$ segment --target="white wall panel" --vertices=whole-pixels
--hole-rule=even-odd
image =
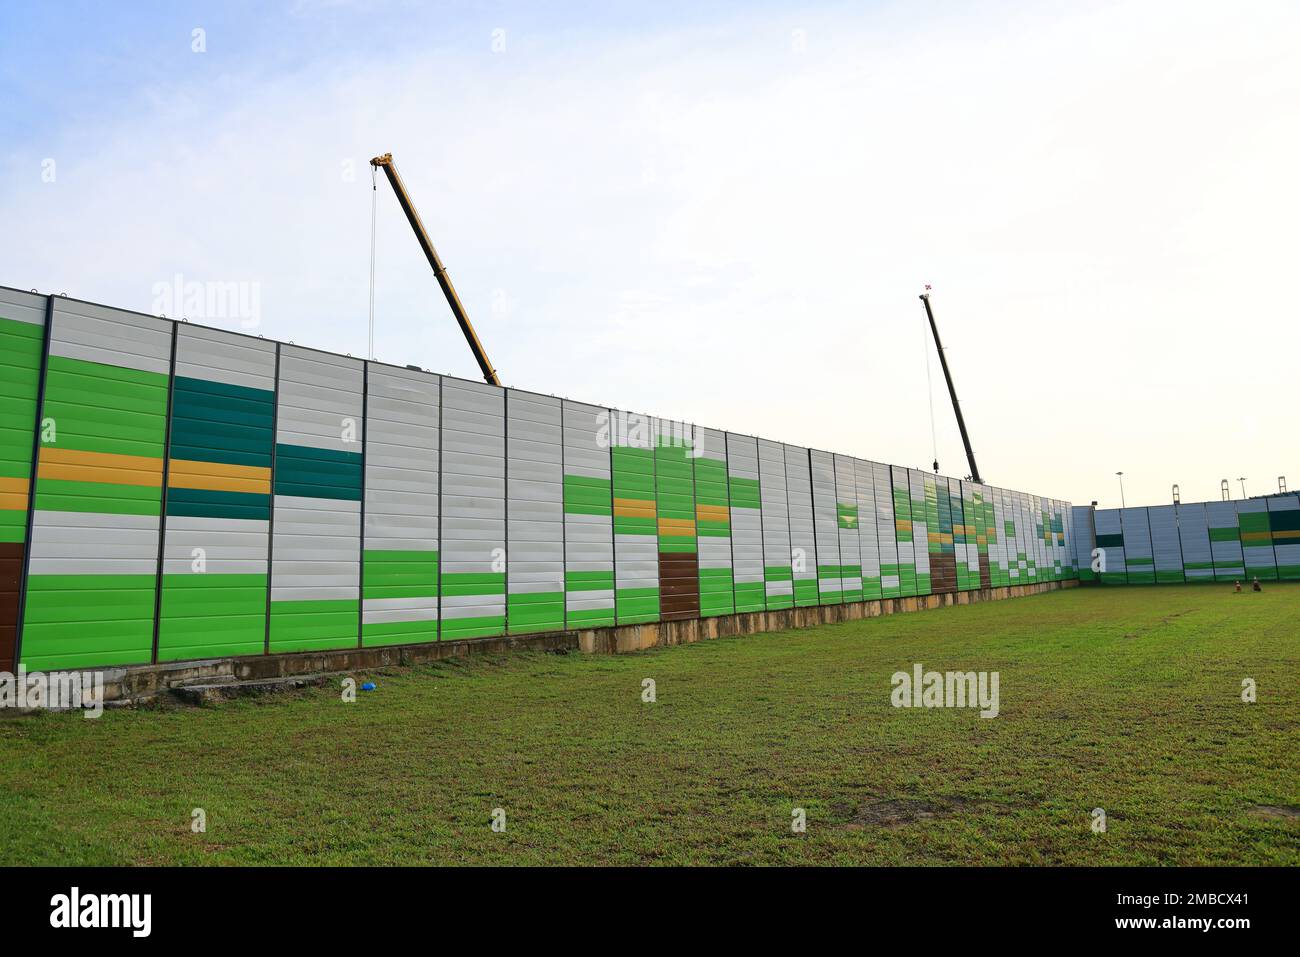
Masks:
[[[855,479],[855,489],[857,508],[859,540],[864,600],[876,600],[882,597],[878,518],[875,497],[875,488],[873,463],[855,458],[852,462]]]
[[[902,595],[897,542],[896,520],[894,514],[891,470],[889,465],[872,462],[872,468],[877,527],[877,545],[880,552],[882,597],[890,598]]]
[[[784,449],[779,443],[757,439],[762,506],[761,510],[767,609],[791,608],[794,601],[790,521]]]
[[[837,506],[836,480],[833,454],[811,449],[809,454],[813,509],[814,533],[817,552],[819,601],[823,604],[837,604],[843,601]]]
[[[1184,573],[1188,582],[1214,580],[1213,556],[1209,536],[1206,508],[1204,503],[1179,504],[1176,508]]]
[[[1153,554],[1148,516],[1145,508],[1121,508],[1120,516],[1123,535],[1128,585],[1154,583],[1155,579]]]
[[[917,595],[924,595],[932,593],[933,585],[931,578],[929,547],[929,537],[930,529],[928,512],[927,479],[931,485],[930,495],[937,495],[937,488],[933,485],[935,478],[915,469],[908,469],[907,473],[909,496],[911,504],[912,541],[917,580]]]
[[[790,521],[790,531],[795,601],[796,606],[819,605],[818,588],[818,558],[816,544],[809,452],[807,448],[783,445],[787,498]]]
[[[609,409],[563,400],[563,414],[565,497],[564,533],[566,557],[566,622],[569,627],[606,627],[615,625],[613,516],[610,455],[611,421]]]
[[[834,464],[841,572],[842,593],[844,601],[862,601],[863,583],[863,574],[860,538],[860,510],[858,501],[854,463],[852,457],[833,455]]]
[[[1300,501],[1295,494],[1270,497],[1267,501],[1274,552],[1279,578],[1283,580],[1300,580]]]
[[[1233,501],[1207,502],[1206,508],[1216,581],[1230,581],[1240,579],[1245,575],[1237,512],[1237,503]]]
[[[416,371],[371,363],[367,369],[365,493],[362,636],[363,647],[437,640],[439,569],[440,377]]]
[[[896,534],[900,534],[904,537],[896,542],[898,557],[901,595],[912,596],[917,595],[915,545],[908,470],[897,466],[891,466],[892,488]]]
[[[506,602],[505,587],[506,525],[505,392],[493,386],[444,377],[442,387],[442,517],[441,567],[442,571],[441,638],[450,639],[498,635],[505,631]]]
[[[1152,547],[1157,583],[1184,583],[1182,551],[1179,536],[1178,518],[1175,506],[1169,505],[1148,507],[1146,511],[1152,540]]]
[[[514,634],[564,630],[565,624],[565,542],[564,533],[562,411],[560,399],[516,390],[506,390],[507,503],[507,629]]]

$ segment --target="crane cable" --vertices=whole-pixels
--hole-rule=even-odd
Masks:
[[[937,436],[933,397],[933,387],[931,371],[931,362],[929,354],[929,340],[928,315],[922,323],[922,343],[927,382],[927,394],[929,405],[930,426],[931,430],[934,467],[935,472],[938,473]]]
[[[377,198],[377,168],[372,165],[372,198],[371,221],[370,254],[369,320],[369,359],[373,361],[375,357],[374,348],[375,314],[374,306],[375,298]]]

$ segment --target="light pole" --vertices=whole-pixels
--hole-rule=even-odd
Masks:
[[[1126,503],[1124,495],[1124,490],[1122,477],[1124,473],[1123,471],[1117,471],[1115,474],[1119,477],[1119,481],[1121,493],[1121,499],[1122,507],[1126,507]]]
[[[1242,486],[1242,495],[1243,501],[1247,497],[1244,483],[1246,479],[1245,477],[1239,477],[1238,480]]]

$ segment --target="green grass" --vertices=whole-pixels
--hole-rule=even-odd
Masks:
[[[1300,806],[1299,741],[1300,586],[1271,585],[1261,594],[1234,594],[1224,585],[1078,590],[806,630],[726,639],[620,657],[529,655],[463,661],[373,675],[379,689],[345,705],[336,690],[321,689],[203,708],[120,709],[91,722],[70,713],[0,719],[0,864],[89,864],[1300,864],[1300,820],[1254,808]],[[916,662],[937,670],[995,670],[1001,673],[1001,715],[989,721],[970,710],[895,709],[889,705],[890,675]],[[791,808],[807,809],[807,833],[791,834]],[[191,808],[207,811],[207,832],[190,833]],[[1091,833],[1090,811],[1105,808],[1109,831]],[[1244,677],[1258,682],[1258,703],[1239,700]],[[658,703],[641,702],[641,680],[656,680]],[[504,834],[489,827],[496,806],[508,812]]]

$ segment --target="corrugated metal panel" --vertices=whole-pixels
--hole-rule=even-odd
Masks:
[[[968,562],[973,560],[975,566],[971,569],[972,587],[987,588],[993,586],[993,565],[990,552],[991,544],[992,521],[986,500],[987,487],[977,484],[960,482],[964,510],[968,552]]]
[[[703,617],[735,613],[732,530],[727,459],[727,442],[725,433],[711,429],[700,428],[695,430],[693,463],[696,501],[696,520],[698,541],[700,610]],[[761,531],[758,538],[761,545]]]
[[[1022,585],[1028,583],[1028,564],[1027,543],[1024,538],[1024,530],[1019,493],[1004,488],[1003,493],[1008,526],[1008,541],[1009,564],[1012,583]]]
[[[58,297],[56,301],[55,316],[50,345],[50,355],[77,361],[151,373],[165,377],[170,376],[172,323],[139,314]]]
[[[957,583],[959,590],[973,590],[981,587],[980,538],[978,516],[974,493],[974,487],[950,476],[946,481],[954,532],[954,551],[957,574]],[[987,556],[985,552],[985,572],[987,575]]]
[[[692,428],[681,422],[655,418],[657,445],[655,452],[655,470],[660,600],[660,615],[663,620],[698,618],[700,612],[698,551],[696,527],[696,506],[694,484]]]
[[[853,458],[834,454],[833,460],[834,464],[842,589],[844,602],[862,601],[863,597],[863,562],[860,542],[861,514],[858,499]]]
[[[840,604],[843,600],[843,590],[839,538],[838,506],[834,458],[830,453],[810,449],[809,455],[813,510],[814,533],[817,555],[819,603],[824,604]]]
[[[1003,494],[1009,557],[1010,575],[1013,584],[1025,584],[1029,582],[1027,543],[1025,532],[1022,505],[1019,493],[1004,489]]]
[[[370,363],[367,370],[365,449],[365,501],[363,571],[362,645],[368,647],[438,640],[440,551],[439,546],[440,419],[441,381],[439,376]]]
[[[658,559],[658,528],[655,481],[655,425],[651,417],[615,411],[610,412],[613,418],[612,462],[615,556],[616,610],[618,625],[659,620],[660,602]]]
[[[1050,503],[1044,497],[1034,496],[1035,515],[1037,520],[1036,529],[1040,559],[1040,581],[1054,581],[1054,560],[1052,551]]]
[[[1042,563],[1041,550],[1041,526],[1036,509],[1036,501],[1030,493],[1021,492],[1017,494],[1020,503],[1023,526],[1023,540],[1027,557],[1028,576],[1031,583],[1037,583],[1040,579],[1040,567]]]
[[[569,628],[609,627],[615,624],[613,511],[610,458],[612,420],[608,409],[564,400],[563,404],[566,620]]]
[[[894,513],[894,498],[890,465],[872,462],[873,489],[876,511],[877,535],[877,545],[880,552],[882,597],[893,598],[901,595],[901,575],[897,542],[897,525]]]
[[[1046,581],[1053,581],[1057,579],[1054,545],[1052,502],[1048,498],[1038,497],[1037,501],[1039,509],[1041,533],[1041,550],[1043,557],[1042,577]]]
[[[1032,496],[1031,500],[1034,511],[1036,540],[1039,559],[1039,581],[1052,581],[1052,572],[1053,562],[1050,549],[1050,520],[1049,507],[1046,499],[1039,496]]]
[[[1019,493],[1011,490],[1003,490],[1009,528],[1009,560],[1013,584],[1028,584],[1028,544],[1024,536],[1024,525]]]
[[[1035,558],[1034,567],[1038,582],[1046,581],[1049,562],[1046,554],[1045,531],[1045,525],[1042,500],[1037,496],[1026,494],[1031,534],[1034,542],[1034,550]]]
[[[1214,577],[1214,562],[1211,548],[1205,503],[1189,503],[1176,506],[1176,515],[1178,524],[1183,571],[1187,582],[1212,581]]]
[[[1284,580],[1300,580],[1300,502],[1295,494],[1271,497],[1267,500],[1271,534],[1279,579]]]
[[[1005,528],[1005,515],[1001,489],[994,487],[984,486],[987,503],[987,515],[989,526],[987,533],[990,544],[990,572],[994,586],[1003,587],[1011,585],[1008,557],[1008,538]]]
[[[1049,533],[1049,540],[1053,562],[1053,580],[1060,580],[1064,579],[1064,566],[1062,552],[1062,548],[1064,537],[1064,527],[1060,500],[1048,499],[1052,526]]]
[[[561,407],[559,399],[513,390],[507,390],[507,515],[508,519],[507,626],[511,634],[564,630],[565,624],[565,550],[563,496],[563,453]]]
[[[1059,549],[1062,565],[1062,577],[1067,580],[1073,580],[1076,576],[1073,557],[1073,549],[1070,512],[1071,506],[1069,502],[1058,500],[1058,520],[1060,524],[1060,536]]]
[[[787,499],[790,518],[790,533],[795,606],[810,606],[818,604],[818,559],[816,544],[809,452],[806,448],[783,445]]]
[[[1067,535],[1066,528],[1066,503],[1059,500],[1053,500],[1054,510],[1054,532],[1056,547],[1057,573],[1058,579],[1065,580],[1068,576],[1069,564],[1066,548]]]
[[[933,592],[930,564],[930,535],[932,514],[935,526],[937,523],[937,492],[934,479],[915,469],[907,470],[912,530],[913,553],[915,562],[917,595],[927,595]]]
[[[1074,555],[1074,567],[1075,575],[1081,581],[1096,581],[1096,576],[1092,569],[1092,551],[1098,545],[1092,533],[1092,505],[1077,505],[1070,508],[1070,533],[1071,551]]]
[[[1070,504],[1063,501],[1059,503],[1062,529],[1061,555],[1064,579],[1071,580],[1077,578],[1077,572],[1075,564],[1073,526],[1073,516]]]
[[[1014,583],[1023,585],[1030,582],[1029,569],[1032,546],[1026,535],[1022,498],[1020,493],[1010,490],[1005,490],[1009,521],[1012,527],[1012,563]]]
[[[364,420],[363,416],[364,362],[286,345],[281,347],[277,396],[276,443],[273,488],[270,651],[283,652],[352,647],[359,645]]]
[[[1008,489],[1001,490],[1006,518],[1006,525],[1004,529],[1008,539],[1008,552],[1009,574],[1013,585],[1025,585],[1028,580],[1025,544],[1021,537],[1023,530],[1023,523],[1021,519],[1018,494]]]
[[[855,458],[852,463],[854,469],[864,600],[877,600],[883,597],[881,565],[873,463]]]
[[[945,557],[951,552],[953,562],[952,583],[954,590],[965,591],[978,587],[978,550],[976,544],[973,503],[965,500],[963,494],[962,483],[956,478],[937,476],[936,481],[940,505],[941,522],[946,510],[948,526],[952,532],[942,531],[943,537],[940,543]],[[972,571],[971,565],[972,559],[976,564]]]
[[[1050,581],[1060,581],[1062,573],[1059,548],[1059,514],[1057,502],[1050,498],[1044,498],[1045,504],[1047,527],[1045,532],[1046,536],[1046,550],[1048,558]]]
[[[1103,584],[1126,584],[1128,580],[1126,561],[1126,544],[1119,509],[1097,509],[1094,514],[1096,534],[1096,546],[1098,550],[1101,570],[1099,578]]]
[[[1237,510],[1241,544],[1245,563],[1247,577],[1251,579],[1276,580],[1277,574],[1267,502],[1260,499],[1250,499],[1237,502]]]
[[[1059,500],[1053,500],[1054,515],[1053,513],[1055,544],[1056,548],[1057,578],[1063,580],[1072,576],[1068,574],[1070,567],[1068,558],[1065,504]]]
[[[954,543],[953,547],[956,571],[956,582],[958,590],[967,591],[980,588],[980,568],[976,509],[970,485],[950,476],[945,481],[947,494],[954,531],[953,535]]]
[[[1060,566],[1060,576],[1062,580],[1069,580],[1074,578],[1072,548],[1070,533],[1069,503],[1056,499],[1057,543],[1057,553]]]
[[[1048,564],[1049,580],[1055,581],[1061,579],[1061,569],[1057,530],[1058,520],[1057,503],[1053,499],[1043,498],[1046,516],[1045,541]]]
[[[991,486],[981,485],[983,498],[982,531],[988,541],[988,569],[991,584],[996,587],[1004,587],[1010,583],[1007,574],[1006,552],[1000,518],[999,500],[997,490]]]
[[[757,444],[761,490],[764,577],[767,609],[793,608],[794,595],[788,497],[784,448],[778,443],[759,438]]]
[[[1043,530],[1041,512],[1037,497],[1029,493],[1018,493],[1022,505],[1024,524],[1024,540],[1028,557],[1028,569],[1031,582],[1040,582],[1044,579],[1043,568],[1045,562],[1043,554]]]
[[[1230,581],[1242,579],[1245,573],[1237,511],[1237,503],[1233,501],[1222,501],[1205,503],[1216,581]]]
[[[1041,516],[1036,497],[1028,493],[1020,493],[1024,518],[1030,580],[1035,583],[1042,580],[1041,570],[1044,563],[1042,551],[1042,531]]]
[[[1060,570],[1056,545],[1055,522],[1055,502],[1049,498],[1041,498],[1044,530],[1043,534],[1045,561],[1046,580],[1051,581],[1059,580]]]
[[[44,342],[46,297],[0,288],[0,407],[0,671],[14,673],[22,571],[25,560],[26,527],[30,493],[34,434]]]
[[[1125,563],[1128,584],[1150,584],[1155,582],[1154,560],[1148,519],[1145,507],[1121,508],[1120,513],[1124,544]]]
[[[999,577],[1003,585],[1014,584],[1012,572],[1016,565],[1013,533],[1008,529],[1011,520],[1006,504],[1005,490],[997,487],[991,487],[990,492],[997,535],[997,543],[995,551],[1000,568]]]
[[[61,298],[55,302],[43,411],[45,422],[38,462],[29,577],[21,657],[30,670],[64,669],[149,662],[152,658],[162,490],[173,328],[170,322]]]
[[[442,640],[503,635],[506,624],[506,520],[505,391],[495,386],[444,377],[442,385],[442,439],[441,634]]]
[[[768,491],[760,482],[758,442],[755,438],[727,433],[725,437],[727,457],[728,490],[732,533],[732,547],[734,567],[734,596],[736,612],[753,612],[767,608],[767,589],[765,583],[765,544]],[[784,580],[789,580],[788,568]]]
[[[917,595],[916,562],[914,554],[913,527],[913,519],[909,487],[908,470],[891,465],[893,507],[895,526],[895,538],[898,557],[899,593],[904,596],[913,596]]]
[[[1155,573],[1157,583],[1184,583],[1185,579],[1183,568],[1182,550],[1179,538],[1178,516],[1174,505],[1147,507],[1147,516],[1151,534]]]
[[[1093,553],[1097,546],[1094,531],[1094,509],[1089,505],[1073,507],[1072,512],[1075,562],[1078,576],[1081,581],[1089,582],[1097,580],[1097,574],[1093,568]]]
[[[265,650],[272,462],[274,447],[276,344],[258,339],[186,324],[177,327],[176,364],[170,422],[163,579],[158,638],[159,661],[260,654]]]

